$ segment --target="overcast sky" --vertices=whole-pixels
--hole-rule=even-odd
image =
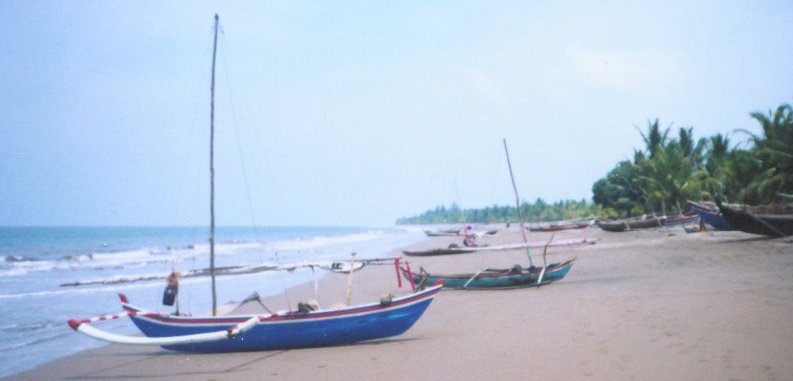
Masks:
[[[662,126],[693,126],[696,138],[730,132],[733,142],[745,140],[735,129],[760,130],[749,114],[793,101],[793,1],[358,1],[205,2],[187,1],[2,1],[0,31],[0,225],[205,225],[209,215],[209,94],[213,14],[219,13],[222,30],[217,65],[216,167],[218,224],[390,226],[397,218],[455,202],[465,208],[514,204],[502,142],[507,138],[521,198],[529,200],[591,199],[591,185],[643,144],[635,126],[644,129],[648,121],[659,117]]]

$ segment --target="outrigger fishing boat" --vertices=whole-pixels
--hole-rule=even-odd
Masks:
[[[119,294],[124,313],[100,316],[88,319],[70,319],[67,324],[74,330],[95,338],[113,343],[143,345],[157,345],[167,349],[184,351],[215,352],[282,349],[349,344],[366,340],[380,339],[402,334],[418,320],[443,286],[442,280],[423,290],[399,297],[385,296],[378,302],[335,309],[300,309],[288,312],[226,316],[218,316],[215,286],[214,245],[215,241],[213,148],[214,144],[214,105],[215,61],[219,20],[216,14],[214,28],[215,33],[212,64],[210,158],[211,186],[210,267],[212,290],[212,315],[204,317],[177,315],[149,311],[132,305],[124,294]],[[129,317],[145,336],[120,335],[93,327],[95,322]],[[355,264],[353,260],[347,270],[351,280]],[[330,270],[344,272],[344,266],[331,266]]]
[[[520,210],[520,201],[512,170],[507,144],[505,139],[503,143],[513,188],[515,194],[517,211],[523,243],[498,247],[480,247],[458,248],[472,252],[489,250],[506,250],[525,249],[529,262],[529,267],[517,265],[507,269],[485,269],[471,274],[447,274],[429,273],[422,266],[417,274],[412,273],[409,266],[399,267],[402,274],[413,284],[418,284],[418,289],[435,282],[444,282],[444,287],[469,290],[480,289],[504,289],[542,286],[563,279],[570,270],[575,258],[559,263],[547,264],[547,249],[552,243],[554,235],[544,244],[543,259],[545,264],[541,266],[533,266],[530,250],[535,245],[527,241],[526,230]],[[438,249],[433,251],[423,252],[403,252],[407,255],[425,255],[458,254],[450,252],[440,252],[446,249]],[[585,239],[581,242],[574,239],[563,243],[562,245],[589,243],[595,242]]]
[[[533,248],[542,248],[546,246],[551,247],[563,247],[576,246],[590,244],[595,244],[596,240],[589,238],[569,238],[571,239],[560,240],[549,243],[542,241],[537,241],[497,245],[492,245],[472,246],[468,247],[453,245],[447,248],[438,248],[426,250],[403,250],[403,254],[407,256],[432,256],[462,254],[470,254],[480,252],[510,251]]]
[[[69,326],[77,331],[98,339],[120,344],[157,345],[170,350],[204,352],[216,352],[285,349],[340,345],[395,336],[404,333],[420,318],[435,296],[443,286],[443,282],[439,282],[423,290],[399,298],[384,298],[379,302],[343,308],[337,310],[293,311],[281,314],[275,313],[248,315],[198,317],[175,315],[148,311],[132,305],[123,294],[119,295],[125,313],[86,319],[73,319],[68,322]],[[146,337],[116,334],[95,328],[91,323],[104,320],[117,319],[128,316]]]
[[[411,273],[404,268],[401,268],[404,277],[411,279],[420,290],[425,285],[443,281],[445,288],[462,289],[502,289],[532,287],[544,285],[563,279],[571,268],[575,259],[570,259],[560,263],[554,263],[541,267],[524,267],[517,265],[509,269],[486,269],[476,273],[460,274],[429,274],[422,268],[416,273]]]

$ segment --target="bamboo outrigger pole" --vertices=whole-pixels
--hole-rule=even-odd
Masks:
[[[215,195],[214,172],[214,106],[215,84],[215,68],[217,41],[217,37],[219,26],[219,17],[215,13],[214,37],[212,61],[211,87],[210,138],[210,202],[210,213],[211,217],[210,228],[210,264],[212,296],[212,316],[217,316],[217,311],[216,279],[215,276],[215,214],[214,201]]]
[[[520,208],[520,201],[513,173],[509,154],[506,140],[504,137],[503,143],[513,188],[515,194],[517,215],[519,220],[520,227],[523,240],[526,245],[527,256],[529,261],[529,265],[533,266],[531,255],[527,240],[525,227],[523,221]]]

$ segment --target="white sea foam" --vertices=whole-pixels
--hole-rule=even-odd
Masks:
[[[317,236],[304,240],[299,239],[295,240],[288,240],[271,242],[266,245],[266,248],[275,251],[292,251],[312,249],[359,242],[369,241],[377,239],[383,236],[384,232],[374,230],[361,233],[338,236]]]
[[[129,268],[151,264],[172,262],[177,263],[183,262],[209,254],[209,244],[201,244],[179,249],[169,249],[141,248],[123,251],[103,253],[94,253],[68,256],[55,260],[28,260],[15,256],[3,256],[0,262],[0,277],[22,276],[33,272],[64,271],[90,269]],[[221,256],[228,256],[243,252],[254,252],[258,250],[273,252],[292,251],[297,251],[326,248],[341,245],[376,240],[385,234],[377,229],[365,232],[340,236],[332,236],[320,235],[304,239],[294,239],[278,240],[265,243],[255,242],[238,242],[220,243],[215,246],[215,254]]]
[[[39,272],[90,269],[133,267],[156,263],[165,263],[174,261],[178,258],[182,260],[197,255],[196,250],[180,250],[166,253],[146,248],[107,253],[97,253],[69,256],[55,260],[21,261],[6,262],[4,266],[0,266],[0,277],[17,276],[25,275],[31,272]]]
[[[12,268],[8,269],[0,270],[0,277],[22,276],[27,274],[28,272],[27,270],[18,268]]]
[[[0,294],[0,300],[9,300],[31,298],[45,298],[55,296],[61,296],[73,294],[84,294],[105,293],[109,290],[107,287],[97,286],[93,286],[89,287],[73,287],[27,292],[23,292],[11,294]],[[115,285],[111,290],[115,292],[134,289],[147,288],[157,288],[162,287],[163,283],[151,282],[142,282],[138,283],[135,283],[119,285]]]

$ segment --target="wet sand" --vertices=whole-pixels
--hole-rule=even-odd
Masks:
[[[117,379],[154,380],[341,380],[468,379],[521,380],[531,379],[654,380],[790,380],[793,369],[793,243],[780,239],[771,240],[737,232],[685,233],[681,228],[610,233],[595,228],[557,233],[555,239],[578,237],[599,238],[597,245],[548,249],[548,261],[578,258],[566,279],[540,288],[489,291],[442,290],[417,324],[404,334],[394,338],[339,347],[219,354],[192,354],[171,352],[155,347],[109,346],[73,355],[9,378],[13,380],[94,380]],[[473,272],[486,267],[509,267],[527,262],[525,251],[406,258],[416,272],[421,266],[430,272]],[[397,289],[394,266],[369,266],[353,275],[352,303],[371,302],[386,293],[407,293],[407,288]],[[331,274],[322,279],[317,300],[325,306],[344,301],[348,276]],[[275,297],[263,301],[271,309],[278,309],[314,298],[312,283],[290,289],[289,298]],[[520,234],[516,226],[479,240],[483,243],[497,244],[521,242]],[[409,249],[445,247],[460,237],[429,238]],[[549,239],[551,233],[527,233],[530,241]],[[542,249],[532,249],[534,264],[542,264]]]

